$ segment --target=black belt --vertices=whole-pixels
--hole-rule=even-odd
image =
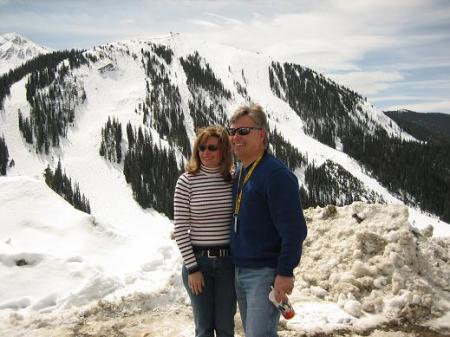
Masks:
[[[193,247],[194,253],[197,255],[202,256],[206,256],[210,258],[212,258],[225,257],[230,256],[230,252],[229,248],[209,248]]]

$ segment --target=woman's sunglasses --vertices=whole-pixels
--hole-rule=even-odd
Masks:
[[[236,134],[236,133],[242,136],[248,135],[251,131],[252,130],[260,130],[263,128],[257,127],[240,127],[236,128],[228,128],[228,131],[231,136],[237,135]]]
[[[218,146],[211,144],[206,146],[206,145],[203,144],[198,146],[198,150],[201,152],[203,152],[207,149],[211,152],[217,151],[218,150]]]

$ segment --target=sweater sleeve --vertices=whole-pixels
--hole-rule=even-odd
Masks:
[[[307,229],[301,205],[298,181],[294,174],[284,168],[274,171],[271,175],[267,187],[267,195],[270,214],[281,239],[281,249],[278,260],[277,274],[284,276],[293,276],[293,269],[299,264],[302,250],[302,244],[307,234]]]
[[[175,227],[174,232],[174,236],[189,274],[193,273],[199,270],[199,269],[193,250],[189,232],[191,228],[190,205],[190,194],[191,189],[189,180],[186,174],[182,174],[179,178],[176,185],[174,196],[174,221]]]

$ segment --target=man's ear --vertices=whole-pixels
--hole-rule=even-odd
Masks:
[[[266,130],[262,129],[260,133],[260,137],[264,143],[264,140],[267,135],[267,134]]]

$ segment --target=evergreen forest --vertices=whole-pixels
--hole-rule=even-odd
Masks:
[[[91,210],[89,200],[80,191],[78,183],[74,183],[73,186],[71,180],[65,173],[62,168],[60,159],[54,172],[49,166],[45,169],[44,174],[44,178],[47,185],[77,209],[86,213],[90,214]]]
[[[422,208],[441,217],[446,222],[450,222],[450,154],[449,147],[430,143],[405,141],[388,134],[385,130],[374,124],[370,117],[361,108],[362,97],[347,88],[338,85],[312,70],[288,63],[281,64],[273,62],[269,70],[270,84],[273,92],[288,103],[305,122],[305,132],[325,144],[333,147],[337,147],[337,139],[341,142],[343,151],[358,161],[370,175],[376,178],[392,193],[409,205],[418,205]]]
[[[127,125],[128,149],[124,159],[124,167],[123,171],[127,182],[131,184],[133,196],[140,205],[144,208],[152,207],[156,210],[165,214],[171,219],[173,219],[173,194],[178,177],[182,171],[176,159],[175,152],[173,149],[163,147],[159,144],[154,143],[150,132],[140,126],[137,131],[129,122]]]
[[[194,128],[196,131],[200,128],[210,125],[227,125],[227,114],[222,101],[231,99],[231,95],[230,91],[226,89],[221,81],[215,75],[207,61],[201,57],[197,51],[193,54],[189,54],[186,58],[181,57],[180,62],[186,75],[186,81],[190,92],[192,96],[188,103],[189,107],[189,111],[194,123]]]
[[[450,126],[443,116],[430,114],[425,117],[408,113],[385,112],[405,130],[417,138],[419,142],[402,140],[388,133],[375,122],[365,108],[365,101],[359,94],[332,81],[312,70],[295,64],[272,62],[268,70],[270,88],[277,97],[287,103],[304,122],[304,131],[322,143],[341,150],[358,161],[368,175],[377,179],[393,194],[410,205],[417,205],[450,223],[450,141],[448,137]],[[101,129],[99,155],[112,162],[123,165],[123,173],[137,202],[144,208],[150,207],[173,218],[173,193],[178,176],[182,173],[184,164],[191,154],[191,141],[188,135],[207,125],[228,125],[228,107],[236,98],[215,73],[212,66],[197,51],[177,59],[173,50],[166,46],[149,43],[147,48],[137,49],[131,53],[125,45],[120,46],[119,53],[133,58],[145,71],[145,97],[136,104],[135,112],[142,121],[142,126],[126,125],[126,141],[118,118],[109,117]],[[97,68],[100,75],[118,70],[113,56],[116,46],[107,44],[87,53],[75,50],[55,52],[41,55],[0,77],[0,110],[10,93],[11,85],[26,77],[26,98],[30,106],[30,112],[17,110],[19,129],[25,142],[32,145],[37,154],[50,154],[52,147],[59,147],[62,139],[75,124],[77,108],[88,98],[82,80],[76,76],[74,70],[82,65],[92,66],[97,62],[101,63]],[[276,128],[269,132],[269,150],[305,180],[301,182],[301,192],[303,206],[345,205],[357,200],[385,203],[382,197],[372,191],[341,166],[328,160],[322,163],[311,162],[301,149],[290,144]],[[47,184],[80,210],[90,213],[90,203],[65,174],[59,161],[54,173],[48,166],[44,174]],[[243,68],[231,84],[246,103],[253,101],[247,90],[248,82]],[[0,137],[0,174],[5,175],[10,161],[5,139]],[[177,64],[184,73],[181,77],[187,86],[187,101],[183,102],[178,81]],[[188,130],[190,122],[185,116],[192,117],[193,130]],[[228,66],[229,74],[234,75]]]
[[[112,162],[121,163],[122,159],[122,150],[121,146],[122,142],[122,126],[118,119],[108,117],[108,121],[106,122],[105,126],[101,131],[101,141],[99,151],[100,156],[102,156],[106,159]]]

